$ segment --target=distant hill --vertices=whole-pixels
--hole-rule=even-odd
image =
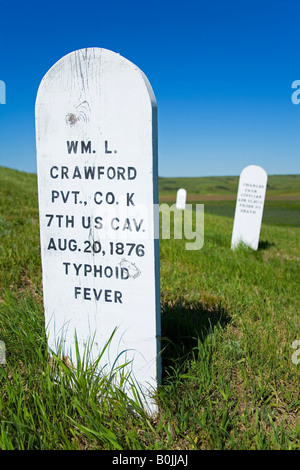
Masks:
[[[183,177],[169,178],[159,177],[159,193],[161,201],[176,200],[176,193],[179,188],[185,188],[187,191],[187,200],[194,201],[235,200],[237,192],[239,176],[226,176],[222,177]],[[300,200],[300,175],[269,175],[266,196],[266,200]]]

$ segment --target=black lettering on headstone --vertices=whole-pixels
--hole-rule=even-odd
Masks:
[[[68,141],[67,142],[67,149],[69,154],[73,153],[72,152],[76,154],[77,153],[78,141],[70,141],[72,142]]]

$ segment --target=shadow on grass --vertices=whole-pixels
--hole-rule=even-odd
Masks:
[[[162,335],[161,345],[162,355],[162,372],[163,378],[167,368],[175,364],[178,360],[182,361],[191,353],[198,344],[198,340],[204,342],[206,336],[212,333],[217,326],[223,328],[232,321],[230,315],[219,305],[208,306],[200,302],[184,303],[180,301],[173,304],[168,302],[164,302],[161,307]]]
[[[270,242],[267,240],[263,241],[259,241],[258,250],[264,250],[268,249],[273,246],[275,246],[275,244],[271,242]]]

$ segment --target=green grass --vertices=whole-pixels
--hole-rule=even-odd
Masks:
[[[113,373],[121,375],[121,385],[126,383],[122,369],[98,376],[94,374],[95,367],[79,356],[75,371],[63,358],[57,357],[50,361],[47,352],[43,309],[36,176],[0,168],[0,340],[5,341],[7,364],[0,366],[0,449],[149,449],[300,449],[299,393],[300,365],[292,362],[292,342],[299,340],[300,226],[284,225],[285,212],[291,210],[290,218],[298,209],[282,199],[282,215],[278,218],[275,209],[273,225],[263,222],[259,249],[255,251],[241,247],[233,252],[230,248],[232,213],[226,216],[205,211],[205,235],[203,248],[199,251],[185,251],[185,240],[161,240],[161,289],[163,382],[157,394],[159,415],[149,418],[142,412],[137,401],[128,401],[122,386],[116,388],[112,379]]]
[[[300,201],[281,200],[277,201],[270,201],[265,201],[263,216],[263,224],[270,225],[288,226],[295,227],[300,227]],[[212,214],[219,215],[231,218],[232,222],[233,222],[235,210],[235,201],[226,201],[204,201],[204,208],[205,214]]]
[[[174,194],[176,199],[176,193],[179,188],[186,188],[188,195],[206,195],[210,194],[215,195],[236,195],[238,187],[239,176],[227,176],[225,177],[188,177],[166,178],[159,178],[159,191],[161,196],[167,196]],[[275,196],[300,195],[300,175],[268,175],[267,196]]]
[[[177,190],[184,187],[187,191],[187,204],[204,203],[205,214],[213,214],[228,217],[233,221],[235,209],[235,204],[238,186],[238,176],[227,177],[173,178],[159,178],[159,193],[161,202],[166,202],[175,203]],[[263,223],[270,225],[291,226],[300,227],[300,175],[269,175],[266,193],[266,198],[263,215]]]

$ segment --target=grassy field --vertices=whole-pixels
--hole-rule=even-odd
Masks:
[[[205,177],[201,178],[160,178],[159,185],[160,198],[161,202],[175,203],[177,190],[184,187],[187,191],[187,203],[191,204],[196,203],[203,203],[205,206],[205,214],[214,214],[229,217],[233,220],[235,209],[235,204],[238,186],[238,177]],[[300,227],[300,175],[269,175],[263,218],[263,223],[268,225],[293,226]]]
[[[299,336],[300,277],[299,176],[269,177],[268,197],[273,195],[276,199],[267,201],[270,212],[263,220],[259,249],[255,251],[241,247],[233,252],[230,247],[234,208],[234,200],[220,197],[228,191],[230,198],[237,192],[237,178],[189,179],[190,187],[181,180],[160,179],[160,200],[174,202],[177,187],[186,187],[191,201],[205,204],[205,235],[203,248],[198,251],[185,251],[185,240],[161,240],[161,289],[163,382],[157,394],[159,414],[149,419],[134,401],[129,404],[122,390],[114,388],[108,377],[95,377],[82,358],[75,372],[59,357],[49,362],[46,345],[42,293],[36,175],[0,168],[0,338],[6,345],[7,364],[0,366],[0,449],[98,449],[131,450],[263,449],[300,449],[299,387],[300,381],[300,355],[292,346]]]
[[[220,200],[227,197],[235,199],[238,187],[239,176],[228,176],[224,177],[203,177],[199,178],[195,177],[183,178],[159,178],[159,191],[162,198],[168,198],[172,197],[176,198],[176,191],[181,187],[185,188],[192,201],[198,198],[205,200],[215,200],[216,198]],[[269,175],[267,187],[266,199],[278,198],[283,199],[295,198],[300,201],[300,175]]]

